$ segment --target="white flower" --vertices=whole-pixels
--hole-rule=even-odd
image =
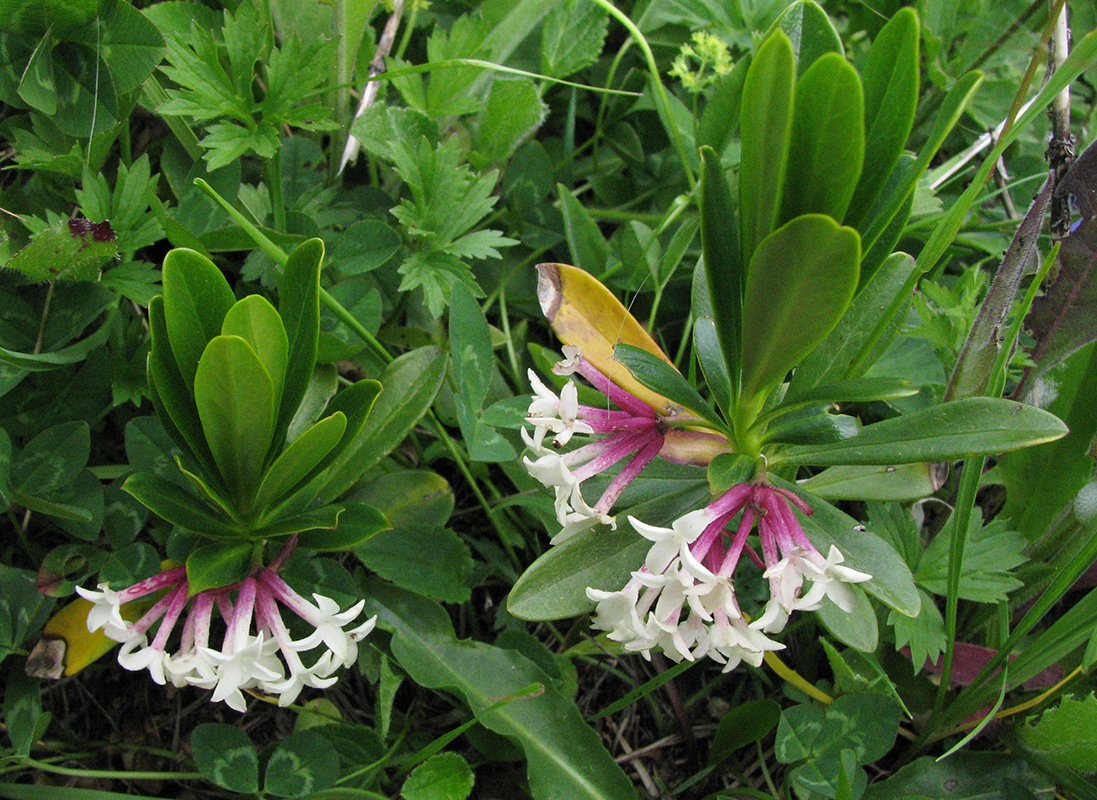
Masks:
[[[266,640],[261,632],[255,636],[237,636],[230,651],[224,653],[204,647],[201,652],[217,667],[216,684],[211,698],[213,702],[224,702],[239,713],[247,709],[241,689],[253,688],[261,684],[282,679],[284,672],[280,661],[272,655],[278,645],[272,640]],[[195,685],[205,686],[206,681],[192,680]]]
[[[165,671],[165,664],[167,656],[163,649],[147,644],[147,639],[144,635],[133,637],[124,643],[117,658],[119,664],[124,668],[131,671],[148,670],[151,677],[157,684],[162,685],[166,684]]]
[[[575,433],[590,434],[594,432],[590,425],[579,418],[579,409],[577,388],[574,382],[569,380],[562,389],[558,397],[530,370],[528,375],[535,394],[527,412],[526,421],[535,427],[534,440],[539,447],[548,433],[555,433],[553,443],[558,447],[565,446]]]
[[[76,592],[83,597],[93,603],[93,607],[89,610],[87,618],[87,627],[90,633],[102,628],[105,634],[114,641],[123,642],[127,641],[134,636],[129,625],[122,617],[120,612],[121,604],[118,593],[111,590],[107,583],[100,583],[98,587],[100,591],[87,590],[82,587],[76,586]]]
[[[866,582],[873,576],[841,565],[845,558],[837,547],[832,545],[825,560],[819,553],[811,554],[805,559],[810,567],[810,572],[806,572],[806,577],[813,582],[811,588],[798,603],[797,608],[812,610],[819,607],[824,596],[829,597],[839,608],[848,613],[852,612],[855,602],[855,595],[847,584]]]

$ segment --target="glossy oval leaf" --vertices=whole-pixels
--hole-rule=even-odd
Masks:
[[[855,231],[821,215],[807,215],[791,221],[763,241],[752,258],[747,280],[744,308],[743,334],[742,396],[749,402],[763,396],[824,339],[846,311],[857,285],[860,256],[859,238]]]
[[[217,335],[207,346],[197,367],[194,383],[196,404],[206,440],[231,495],[239,502],[244,503],[257,488],[273,434],[275,409],[272,382],[256,353],[245,340],[237,336]]]
[[[186,559],[186,567],[189,595],[193,596],[203,591],[224,587],[244,580],[252,570],[253,544],[246,542],[234,544],[210,544],[195,549]]]
[[[741,119],[741,163],[739,180],[740,198],[740,240],[743,259],[749,263],[756,247],[772,232],[781,204],[781,192],[784,185],[792,121],[795,71],[795,57],[788,37],[778,29],[758,49],[747,74],[743,91]]]
[[[787,446],[770,458],[771,463],[810,464],[820,466],[849,465],[895,465],[909,463],[943,461],[983,455],[992,455],[1059,439],[1067,433],[1067,428],[1057,417],[1036,407],[1003,399],[979,397],[956,400],[870,425],[854,438],[826,445]]]
[[[837,606],[829,597],[825,598],[821,606],[816,612],[818,618],[831,635],[844,644],[862,652],[870,653],[875,651],[879,642],[879,633],[876,613],[864,590],[858,584],[849,584],[854,600],[853,611],[847,612]]]
[[[818,58],[797,82],[786,178],[778,224],[808,213],[825,214],[837,220],[843,219],[861,173],[864,155],[863,97],[859,75],[840,53],[827,53]]]
[[[171,354],[188,389],[192,389],[198,363],[208,342],[220,333],[225,315],[236,300],[228,283],[218,267],[206,257],[195,251],[183,248],[170,250],[164,260],[162,271],[164,314]]]
[[[614,358],[614,348],[619,344],[628,344],[652,354],[673,367],[671,362],[647,332],[612,293],[596,279],[579,268],[559,263],[538,264],[538,298],[545,317],[561,342],[578,347],[589,362],[618,386],[665,414],[672,408],[667,399],[651,391],[634,379],[627,368]]]
[[[288,341],[286,332],[278,312],[265,298],[259,295],[251,295],[235,303],[227,312],[223,322],[221,333],[228,336],[238,336],[246,341],[254,350],[272,382],[275,404],[280,402],[288,361]]]

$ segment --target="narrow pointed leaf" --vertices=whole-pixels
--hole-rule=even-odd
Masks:
[[[871,500],[900,502],[914,500],[929,496],[941,488],[948,473],[948,464],[940,462],[897,465],[843,466],[830,467],[806,480],[799,482],[799,486],[818,497],[831,501],[844,500],[867,501]]]
[[[588,272],[600,272],[605,268],[610,252],[609,246],[593,219],[567,187],[557,183],[557,193],[560,199],[567,241],[571,252],[579,268]]]
[[[272,382],[255,352],[247,342],[238,336],[217,336],[209,343],[198,365],[194,381],[196,403],[207,441],[231,495],[240,503],[248,499],[257,487],[271,442],[274,424],[274,403]]]
[[[747,281],[744,309],[743,380],[742,391],[744,398],[757,398],[764,395],[824,339],[846,311],[857,285],[860,256],[859,237],[851,228],[841,227],[827,216],[808,215],[793,220],[772,234],[759,246],[752,259]]]
[[[337,527],[339,518],[345,507],[341,505],[327,505],[303,513],[285,517],[262,525],[251,531],[251,538],[256,539],[264,539],[311,531],[333,529]]]
[[[548,263],[538,265],[538,298],[545,317],[561,342],[578,347],[588,361],[617,385],[662,412],[667,412],[672,404],[665,398],[649,390],[631,376],[627,368],[614,358],[614,348],[619,344],[628,344],[650,353],[673,367],[671,362],[647,332],[614,295],[592,276],[580,269],[565,264]]]
[[[301,533],[298,542],[299,546],[318,551],[347,551],[368,540],[377,534],[392,527],[384,514],[374,507],[361,503],[349,503],[339,517],[337,526],[333,529],[320,529]]]
[[[122,488],[156,514],[169,522],[190,531],[215,538],[229,539],[237,537],[237,525],[227,518],[216,513],[201,500],[178,485],[151,473],[141,472],[128,477]]]
[[[871,377],[845,381],[841,381],[820,386],[787,399],[768,412],[766,416],[775,416],[788,410],[814,403],[868,402],[894,399],[911,396],[918,393],[918,389],[904,379],[885,377],[877,378]]]
[[[578,712],[573,701],[550,683],[548,675],[515,650],[506,650],[477,642],[456,639],[446,611],[438,604],[407,591],[371,580],[366,589],[366,613],[377,613],[379,626],[393,633],[392,653],[413,680],[426,687],[458,693],[485,727],[512,740],[525,752],[530,793],[541,800],[635,800],[635,788]],[[528,696],[526,689],[531,684],[542,684],[545,690],[539,696]],[[514,696],[512,701],[499,705],[499,700]]]
[[[627,367],[632,375],[646,387],[688,410],[700,415],[719,428],[723,428],[723,423],[715,412],[693,387],[678,371],[647,351],[629,345],[621,344],[615,350],[616,358]]]
[[[192,250],[176,247],[165,256],[162,271],[164,314],[171,354],[187,388],[192,390],[198,362],[208,342],[220,333],[224,316],[235,301],[232,291],[218,267],[206,257]]]
[[[1038,408],[1009,400],[979,397],[954,401],[867,426],[857,437],[828,445],[786,447],[770,459],[771,463],[809,464],[823,466],[848,464],[871,465],[895,465],[909,463],[941,461],[1001,453],[1058,439],[1067,433],[1066,426],[1055,416]]]
[[[702,158],[701,195],[701,229],[704,266],[711,316],[730,383],[729,389],[731,397],[738,397],[740,380],[743,298],[745,283],[745,264],[740,251],[737,209],[732,201],[726,174],[715,152],[704,147],[701,152]]]
[[[782,29],[788,37],[796,55],[799,73],[803,74],[819,58],[827,53],[843,53],[842,41],[829,17],[820,5],[812,0],[795,0],[781,15],[774,24]]]
[[[288,446],[271,465],[263,477],[256,496],[256,507],[264,508],[288,493],[314,469],[333,449],[343,436],[347,426],[347,420],[344,414],[338,412],[317,422],[303,433]]]

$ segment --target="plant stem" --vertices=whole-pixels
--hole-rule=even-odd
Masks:
[[[286,232],[286,214],[280,158],[280,153],[276,153],[272,157],[266,160],[266,180],[270,195],[273,215],[273,228],[280,233]]]

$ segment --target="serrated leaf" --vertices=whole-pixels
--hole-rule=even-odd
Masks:
[[[564,0],[554,6],[544,20],[541,42],[541,72],[552,77],[563,78],[593,64],[599,55],[608,29],[608,16],[605,10],[590,0]]]
[[[474,776],[471,768],[462,756],[453,752],[445,752],[436,754],[415,768],[408,776],[401,788],[401,796],[407,800],[465,800],[471,792],[474,781]]]
[[[474,168],[481,169],[505,161],[523,140],[532,134],[543,121],[547,110],[532,80],[523,78],[516,80],[505,80],[497,79],[493,82],[484,107],[480,115],[470,159]]]

